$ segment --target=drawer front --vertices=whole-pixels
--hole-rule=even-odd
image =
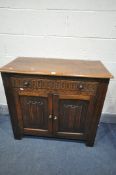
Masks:
[[[39,91],[44,92],[47,90],[47,93],[51,92],[52,93],[56,92],[56,93],[60,92],[61,94],[65,94],[71,92],[69,93],[75,94],[79,93],[78,94],[95,95],[96,93],[96,91],[98,86],[98,82],[84,80],[82,79],[76,80],[56,79],[48,78],[50,79],[44,78],[20,78],[12,77],[11,79],[12,83],[12,87],[14,88],[18,88],[20,90],[27,91],[27,92],[31,91],[35,92]]]

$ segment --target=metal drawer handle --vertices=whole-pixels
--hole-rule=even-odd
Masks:
[[[23,87],[27,87],[31,84],[27,81],[25,81],[23,85],[25,86]]]
[[[58,119],[56,115],[54,118],[54,120],[57,120]]]
[[[79,89],[83,89],[84,88],[82,84],[80,84],[79,87]]]
[[[52,115],[50,113],[49,118],[50,119],[52,119]]]

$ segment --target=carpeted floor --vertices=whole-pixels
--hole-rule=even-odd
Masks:
[[[115,175],[116,173],[116,124],[108,124],[100,123],[96,139],[95,146],[91,148],[92,147],[86,147],[84,143],[77,142],[66,140],[59,141],[61,140],[48,139],[33,137],[25,137],[20,141],[14,140],[12,132],[11,125],[9,120],[9,116],[0,116],[0,175]]]

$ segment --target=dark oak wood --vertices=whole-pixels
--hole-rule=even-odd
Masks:
[[[17,108],[15,99],[12,87],[11,86],[10,87],[11,83],[10,75],[5,73],[2,73],[2,78],[5,91],[5,95],[6,93],[8,107],[11,119],[12,128],[13,130],[15,140],[16,139],[21,139],[22,135],[20,125],[19,127],[19,122],[17,116]]]
[[[56,99],[55,97],[54,103],[55,105],[53,109],[55,109],[55,113],[54,116],[57,116],[57,119],[55,120],[56,124],[56,128],[55,133],[56,135],[60,135],[64,133],[67,135],[70,135],[70,132],[72,136],[74,134],[76,137],[76,133],[83,133],[85,132],[86,118],[87,115],[86,115],[89,103],[88,98],[83,99],[83,98],[80,97],[75,95],[73,96],[68,95],[60,96],[59,98],[58,94]]]
[[[32,135],[52,137],[61,138],[76,139],[80,139],[86,142],[86,146],[93,146],[101,113],[107,90],[109,80],[112,76],[102,64],[101,62],[97,61],[68,60],[63,60],[59,59],[53,60],[54,59],[30,58],[17,58],[17,59],[0,69],[1,71],[4,86],[12,124],[13,131],[15,139],[21,139],[23,135]]]
[[[89,122],[87,126],[88,126],[88,135],[86,143],[87,146],[93,146],[94,144],[94,142],[97,130],[98,125],[102,110],[106,94],[108,86],[109,80],[107,79],[105,80],[100,82],[99,86],[98,87],[97,94],[96,94],[94,107],[93,114],[94,117],[91,118],[91,122]]]

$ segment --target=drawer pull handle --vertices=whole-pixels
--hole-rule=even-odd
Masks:
[[[50,119],[52,119],[52,115],[50,113],[49,118]]]
[[[29,82],[25,81],[24,83],[24,87],[27,87],[31,84]]]
[[[79,87],[79,89],[83,89],[84,88],[82,84],[80,84]]]
[[[57,120],[58,119],[56,115],[54,118],[54,120]]]

